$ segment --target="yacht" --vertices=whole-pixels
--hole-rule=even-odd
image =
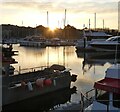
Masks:
[[[98,51],[116,51],[116,49],[119,53],[120,51],[120,36],[115,36],[111,37],[104,41],[99,41],[98,43],[98,41],[90,43],[90,47],[91,46],[94,48]]]
[[[94,48],[90,46],[90,43],[98,41],[98,42],[101,41],[105,41],[106,39],[107,37],[107,39],[111,37],[113,35],[109,35],[104,32],[100,31],[95,31],[87,30],[89,31],[83,30],[83,38],[78,40],[77,41],[75,47],[76,45],[76,51],[91,51],[89,52],[94,51],[96,50]]]
[[[21,46],[32,47],[36,47],[45,48],[46,46],[45,42],[46,44],[46,40],[45,37],[41,36],[43,35],[36,36],[38,35],[31,35],[33,36],[28,36],[24,38],[19,40],[20,47]]]

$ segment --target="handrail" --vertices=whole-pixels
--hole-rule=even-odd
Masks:
[[[87,97],[89,95],[87,94],[91,92],[96,89],[92,89],[88,91],[84,94],[82,91],[79,91],[81,95],[82,98],[83,96],[86,100],[90,101],[92,100]]]
[[[111,100],[98,100],[98,99],[95,101],[107,101],[111,102],[116,101],[120,101],[120,100],[113,100],[115,99]]]
[[[79,91],[81,95],[81,100],[84,104],[84,98],[88,101],[107,101],[111,102],[116,101],[120,101],[120,100],[113,100],[115,99],[111,100],[105,100],[95,99],[97,100],[93,99],[90,99],[85,95],[93,91],[94,90],[96,90],[94,88],[90,90],[85,93],[85,94],[81,91]]]
[[[90,90],[85,93],[86,95],[87,98],[88,96],[88,94],[94,90],[95,91],[94,87],[93,89]]]
[[[86,94],[90,93],[91,91],[96,90],[94,88],[86,92]]]
[[[93,97],[90,98],[87,97],[88,93],[89,93],[95,89],[92,89],[88,91],[85,94],[82,91],[79,91],[81,95],[81,100],[80,103],[81,103],[81,111],[83,111],[86,105],[87,106],[90,105],[93,102]],[[84,98],[86,98],[84,99]],[[85,99],[87,99],[85,100]]]
[[[14,73],[17,73],[13,75],[18,75],[22,73],[27,73],[23,71],[25,71],[32,72],[45,69],[46,68],[50,68],[50,66],[42,66],[29,68],[20,69],[20,65],[19,68],[19,70],[15,70]],[[72,69],[66,68],[64,69],[66,70],[61,71],[61,73],[66,71],[70,71]],[[36,71],[36,69],[37,69],[37,70]]]
[[[40,69],[45,67],[49,67],[47,66],[40,66],[38,67],[26,68],[20,70],[27,70],[31,69],[40,68]]]
[[[42,66],[29,68],[20,69],[20,65],[19,68],[19,70],[17,70],[13,71],[19,74],[21,74],[21,71],[23,74],[25,70],[26,71],[33,72],[37,70],[35,69],[43,70],[44,68],[48,68],[50,66]]]

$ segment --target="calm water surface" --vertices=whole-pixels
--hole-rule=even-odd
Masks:
[[[20,65],[20,69],[29,68],[41,66],[49,66],[53,64],[58,64],[65,65],[66,68],[68,68],[72,69],[70,73],[77,74],[77,78],[76,82],[72,82],[71,85],[71,87],[76,86],[77,88],[77,94],[72,94],[71,97],[70,101],[72,102],[76,102],[80,101],[80,92],[78,91],[82,91],[84,93],[92,89],[95,81],[99,80],[103,78],[104,78],[106,69],[112,65],[110,64],[114,62],[114,59],[107,59],[101,58],[103,59],[99,58],[104,56],[99,56],[102,54],[85,53],[87,54],[81,53],[76,53],[75,51],[75,47],[54,47],[38,48],[26,47],[22,47],[18,45],[14,45],[14,50],[18,50],[19,51],[19,55],[14,57],[18,63],[13,65],[14,66],[16,70],[18,70]]]

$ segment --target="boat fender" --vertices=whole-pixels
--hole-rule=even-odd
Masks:
[[[43,84],[44,78],[40,78],[42,79],[37,79],[36,81],[36,85],[39,87],[43,87]]]
[[[46,86],[50,86],[52,84],[52,80],[50,79],[45,79],[44,82],[45,87]]]
[[[55,87],[56,85],[56,80],[54,78],[53,83]]]
[[[27,84],[29,91],[33,91],[33,87],[31,83],[32,82],[28,82]]]

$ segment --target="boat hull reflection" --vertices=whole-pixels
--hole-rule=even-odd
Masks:
[[[114,64],[116,60],[117,63],[120,63],[120,53],[117,53],[117,54],[114,52],[98,52],[90,53],[92,52],[86,53],[88,52],[79,53],[81,52],[75,52],[77,53],[77,57],[80,58],[84,58],[83,64],[89,64],[102,65],[102,66],[106,63]]]
[[[69,87],[62,90],[59,90],[55,92],[51,92],[51,93],[40,96],[35,97],[22,101],[8,105],[7,105],[2,108],[3,110],[3,111],[16,110],[14,111],[20,110],[18,111],[23,110],[36,110],[43,111],[47,111],[51,109],[53,109],[61,104],[65,104],[67,102],[71,100],[71,94],[76,93],[76,88],[75,86],[72,88]]]

